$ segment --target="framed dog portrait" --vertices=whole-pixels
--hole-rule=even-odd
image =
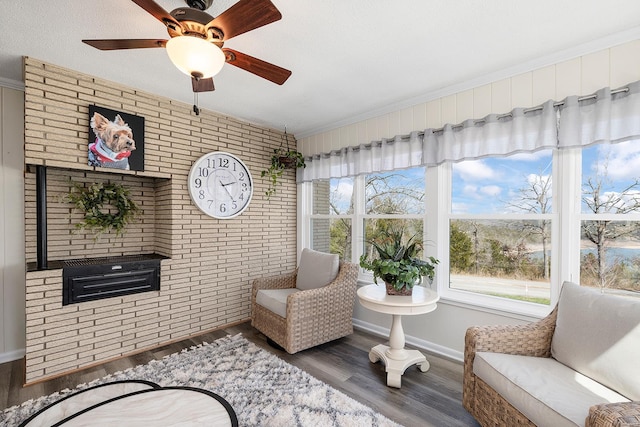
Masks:
[[[88,145],[88,165],[105,168],[140,171],[144,171],[144,118],[136,115],[129,114],[98,106],[89,105],[89,121],[90,125]]]

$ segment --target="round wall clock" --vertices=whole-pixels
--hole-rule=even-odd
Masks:
[[[188,186],[191,199],[202,212],[214,218],[223,219],[232,218],[242,213],[249,205],[253,192],[253,183],[251,175],[247,167],[239,158],[226,152],[216,151],[204,155],[193,163],[188,178]]]

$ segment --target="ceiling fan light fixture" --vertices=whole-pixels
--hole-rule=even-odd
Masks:
[[[182,72],[190,76],[201,78],[207,78],[212,77],[220,71],[225,62],[225,55],[217,45],[195,36],[178,36],[167,41],[166,46],[166,50],[169,57],[173,64]]]

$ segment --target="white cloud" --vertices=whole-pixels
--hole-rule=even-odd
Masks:
[[[636,206],[640,200],[640,191],[629,191],[625,193],[622,193],[614,191],[608,191],[603,193],[600,202],[605,204],[606,208],[606,212],[616,212],[620,210],[630,210]],[[590,201],[594,199],[589,196]],[[633,210],[637,212],[634,208]]]
[[[628,141],[616,144],[602,146],[599,150],[599,157],[606,160],[601,161],[597,166],[597,173],[600,175],[606,173],[609,178],[615,181],[622,180],[634,179],[640,176],[640,141]]]
[[[552,197],[552,175],[547,175],[529,174],[527,177],[527,189],[535,189],[538,194],[544,193],[547,198]]]
[[[467,213],[471,206],[465,203],[457,203],[453,202],[451,207],[452,213],[456,214],[460,214]]]
[[[463,193],[469,195],[475,195],[478,191],[478,187],[475,185],[468,184],[463,187]]]
[[[502,188],[496,185],[487,185],[489,186],[484,186],[480,188],[480,193],[485,196],[487,196],[496,197],[500,195],[502,191]]]
[[[540,160],[548,157],[549,159],[552,155],[552,151],[547,149],[543,150],[539,150],[534,152],[528,153],[516,153],[512,155],[505,157],[506,160],[520,161],[527,162],[536,162]]]
[[[331,189],[336,192],[334,193],[341,199],[345,199],[350,200],[351,196],[353,193],[353,181],[349,180],[350,181],[344,180],[340,180],[337,186]]]
[[[495,179],[499,178],[498,172],[490,167],[482,160],[476,160],[474,161],[467,161],[455,164],[454,165],[454,171],[465,181],[475,181],[480,180]]]
[[[332,182],[331,188],[330,189],[331,193],[330,197],[333,204],[336,209],[341,213],[346,213],[351,205],[351,200],[353,193],[353,179],[341,179],[336,182]]]
[[[462,191],[464,195],[474,199],[480,200],[484,200],[487,196],[492,197],[496,197],[501,194],[503,189],[496,185],[478,186],[469,184],[464,186]]]

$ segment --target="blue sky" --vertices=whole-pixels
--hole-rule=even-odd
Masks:
[[[542,150],[532,153],[521,153],[506,157],[498,157],[452,164],[452,213],[479,214],[503,213],[514,209],[507,207],[519,199],[521,189],[530,187],[535,180],[550,179],[552,171],[552,150]],[[584,181],[587,176],[597,174],[606,174],[607,178],[604,196],[614,196],[631,184],[636,177],[640,177],[640,141],[629,141],[616,144],[604,144],[588,147],[582,150],[583,156],[582,165]],[[346,213],[353,190],[353,178],[331,179],[332,190],[337,204]],[[420,182],[424,173],[422,167],[386,173],[382,175],[403,175],[407,178],[405,182]],[[391,182],[401,182],[394,177]]]
[[[525,153],[499,158],[492,158],[458,163],[453,165],[453,177],[452,212],[457,213],[499,213],[508,211],[508,205],[517,201],[520,195],[519,190],[531,185],[532,180],[543,178],[548,179],[552,172],[552,150],[543,150],[533,153]],[[600,144],[582,149],[582,183],[590,176],[606,176],[601,197],[616,197],[640,176],[640,141],[629,141],[616,144]],[[583,204],[583,213],[592,213]],[[631,191],[627,196],[635,196],[639,192]]]
[[[516,154],[508,157],[492,158],[456,163],[452,165],[452,212],[457,214],[502,213],[509,211],[508,205],[518,199],[520,189],[528,187],[531,180],[538,176],[549,177],[552,171],[552,150],[542,150],[537,152]]]

